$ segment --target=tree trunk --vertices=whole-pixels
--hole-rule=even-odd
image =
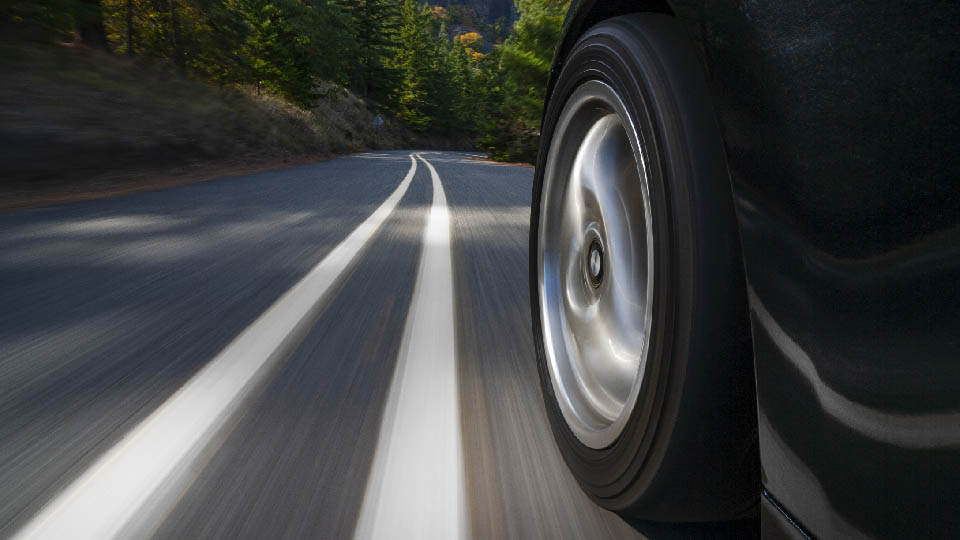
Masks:
[[[185,59],[182,41],[181,29],[180,26],[176,0],[170,0],[171,32],[173,48],[174,62],[181,72],[185,71]]]
[[[134,33],[133,22],[133,0],[126,0],[126,24],[127,28],[126,45],[126,54],[131,57],[134,56],[133,33]]]
[[[108,43],[104,25],[100,0],[81,0],[75,19],[78,33],[82,42],[89,47],[104,50],[108,50]]]

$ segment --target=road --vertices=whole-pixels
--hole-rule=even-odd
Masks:
[[[31,538],[155,537],[160,538],[642,538],[639,528],[593,505],[577,487],[554,445],[542,408],[532,349],[527,288],[527,238],[532,169],[483,162],[461,153],[384,152],[359,154],[326,162],[124,196],[0,214],[0,518],[0,537]]]

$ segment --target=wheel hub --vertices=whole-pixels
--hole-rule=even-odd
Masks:
[[[599,240],[595,240],[588,245],[590,245],[586,258],[586,271],[588,280],[594,288],[599,287],[602,281],[603,275],[603,250]]]
[[[558,404],[571,430],[587,447],[605,448],[616,441],[630,416],[642,385],[650,327],[653,278],[653,242],[646,177],[640,165],[639,144],[623,105],[609,86],[594,80],[583,84],[572,94],[558,122],[544,174],[538,237],[539,290],[545,355]]]

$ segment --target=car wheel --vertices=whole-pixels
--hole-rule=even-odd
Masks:
[[[530,246],[531,299],[536,352],[545,404],[556,442],[571,471],[588,495],[605,508],[645,519],[676,521],[722,520],[749,514],[757,504],[759,492],[755,391],[742,262],[724,151],[700,63],[677,20],[660,14],[638,14],[606,20],[586,32],[566,58],[547,106],[533,193]]]

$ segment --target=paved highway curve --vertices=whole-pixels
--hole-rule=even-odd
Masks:
[[[527,286],[527,238],[532,170],[489,163],[463,153],[371,152],[315,164],[124,196],[0,214],[0,538],[84,539],[133,538],[581,539],[753,537],[757,522],[680,526],[624,521],[587,500],[562,462],[544,417],[532,349]]]
[[[316,164],[119,197],[2,214],[0,222],[0,537],[104,536],[174,538],[638,538],[637,530],[586,500],[563,465],[544,419],[532,356],[526,276],[528,209],[532,177],[531,169],[485,163],[459,153],[366,153]]]

